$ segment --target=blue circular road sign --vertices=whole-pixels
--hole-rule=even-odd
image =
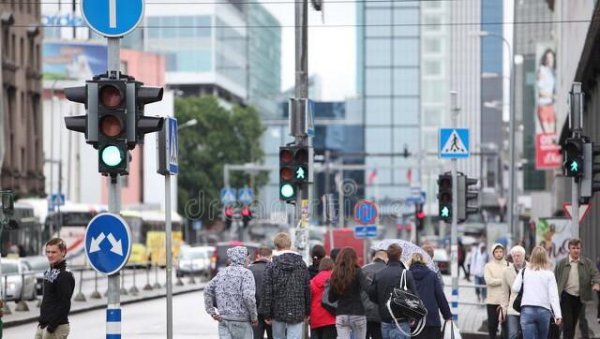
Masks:
[[[90,28],[99,34],[108,37],[121,37],[131,32],[142,21],[144,10],[144,0],[81,0],[81,9],[83,18]]]
[[[109,275],[116,273],[123,267],[128,260],[131,252],[131,236],[129,228],[125,221],[118,215],[110,213],[104,213],[98,215],[91,220],[86,228],[85,237],[85,253],[90,264],[97,272]]]
[[[364,225],[373,224],[376,220],[378,216],[378,210],[376,205],[374,202],[367,200],[361,200],[356,203],[354,210],[354,217],[356,221]]]

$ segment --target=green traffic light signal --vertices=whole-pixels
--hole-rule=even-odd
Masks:
[[[114,167],[118,166],[122,163],[124,159],[124,155],[118,147],[114,145],[109,145],[101,150],[101,160],[104,165],[110,167]]]
[[[574,173],[580,172],[579,171],[579,169],[578,162],[574,160],[571,163],[570,167],[570,171]]]
[[[298,181],[306,181],[307,179],[307,171],[301,166],[300,166],[296,169],[295,174],[295,179]]]
[[[440,217],[445,218],[449,218],[450,216],[450,212],[448,207],[447,206],[443,206],[440,212]]]
[[[282,199],[283,200],[287,200],[292,199],[295,197],[296,191],[295,193],[295,188],[292,184],[288,183],[283,183],[280,187],[280,195]]]

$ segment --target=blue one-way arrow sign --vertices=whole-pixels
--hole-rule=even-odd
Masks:
[[[99,34],[108,37],[120,37],[129,33],[138,26],[143,16],[144,8],[144,0],[81,0],[81,9],[83,17],[88,26]]]
[[[109,275],[116,273],[123,267],[128,260],[131,252],[131,236],[129,228],[125,221],[120,216],[110,213],[104,213],[98,215],[91,220],[86,229],[85,238],[85,249],[86,255],[90,264],[97,272]]]

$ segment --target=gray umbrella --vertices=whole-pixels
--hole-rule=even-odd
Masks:
[[[401,239],[383,239],[371,247],[371,250],[375,251],[380,250],[386,250],[392,244],[399,244],[402,248],[402,252],[401,259],[404,263],[408,262],[408,261],[413,253],[418,253],[422,254],[424,258],[427,262],[427,266],[431,269],[436,272],[439,270],[433,262],[432,258],[422,248],[411,242]]]

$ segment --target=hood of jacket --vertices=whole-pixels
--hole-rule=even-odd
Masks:
[[[416,264],[411,265],[410,269],[409,269],[412,274],[414,278],[414,279],[419,281],[426,277],[429,273],[429,272],[433,272],[428,267],[424,265],[419,263],[414,263]]]
[[[273,258],[273,262],[283,271],[291,271],[295,269],[302,268],[306,267],[302,258],[299,254],[291,251],[287,251]]]
[[[490,256],[490,260],[491,259],[496,262],[500,262],[505,263],[505,261],[504,257],[501,259],[500,260],[496,259],[494,255],[494,251],[498,248],[500,248],[504,250],[504,254],[506,255],[506,251],[504,245],[503,245],[500,243],[496,243],[491,246]]]
[[[248,254],[248,251],[246,247],[242,246],[237,246],[235,247],[229,248],[227,251],[227,256],[231,262],[232,265],[242,266],[245,264],[245,260]]]

